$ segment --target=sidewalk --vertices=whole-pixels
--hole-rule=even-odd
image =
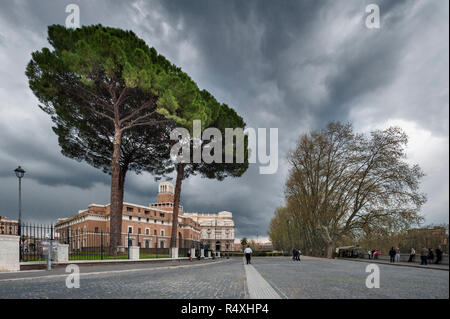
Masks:
[[[449,265],[437,264],[421,265],[418,263],[414,263],[402,262],[390,263],[389,261],[385,260],[370,259],[348,258],[336,258],[339,260],[355,261],[359,262],[374,263],[384,264],[396,266],[403,266],[408,267],[423,268],[441,270],[449,271]]]

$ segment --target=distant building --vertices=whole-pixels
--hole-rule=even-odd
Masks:
[[[0,217],[0,234],[9,235],[17,235],[18,233],[18,221],[16,220],[9,220],[5,218],[7,217],[1,216]]]
[[[247,238],[247,244],[255,249],[259,251],[273,251],[273,247],[272,243],[268,237],[259,237],[257,238]],[[245,247],[241,247],[241,238],[236,238],[234,243],[235,251],[244,251],[242,250],[246,248]]]
[[[200,224],[201,232],[201,241],[204,245],[208,245],[213,251],[234,251],[235,239],[235,225],[233,219],[232,213],[227,211],[223,211],[216,214],[194,213],[185,213],[184,215],[191,218],[195,221]]]

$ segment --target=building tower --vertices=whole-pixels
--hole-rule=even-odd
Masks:
[[[158,203],[173,203],[174,199],[174,187],[172,183],[168,182],[162,182],[159,184],[158,195]]]

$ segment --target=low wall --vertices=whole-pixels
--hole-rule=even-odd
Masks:
[[[19,236],[13,235],[0,235],[0,272],[12,272],[20,270],[19,253]]]
[[[409,258],[409,254],[405,254],[407,253],[403,254],[400,254],[400,262],[408,262]],[[443,255],[442,257],[441,264],[448,265],[449,263],[449,256],[447,255]],[[385,254],[378,255],[378,257],[379,260],[384,260],[388,261],[390,260],[390,256]],[[420,256],[419,254],[416,254],[414,261],[414,263],[419,263],[419,265],[421,261]],[[363,254],[363,259],[368,259],[368,255],[366,253],[364,256]],[[436,260],[436,256],[433,261],[433,264]]]

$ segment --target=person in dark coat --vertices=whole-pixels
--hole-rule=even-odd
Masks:
[[[292,258],[295,262],[297,254],[297,249],[295,248],[293,248],[292,252],[292,256],[293,256]]]
[[[300,260],[301,250],[300,249],[296,249],[296,260],[298,261],[302,261]]]
[[[436,260],[435,264],[439,264],[441,262],[442,258],[442,254],[443,254],[440,246],[438,246],[438,249],[437,247],[435,251],[436,255]]]
[[[428,263],[432,264],[431,263],[433,262],[434,258],[434,254],[433,249],[429,248],[428,257]]]
[[[391,263],[394,263],[395,262],[395,258],[396,252],[394,248],[393,246],[389,252],[390,260]]]

